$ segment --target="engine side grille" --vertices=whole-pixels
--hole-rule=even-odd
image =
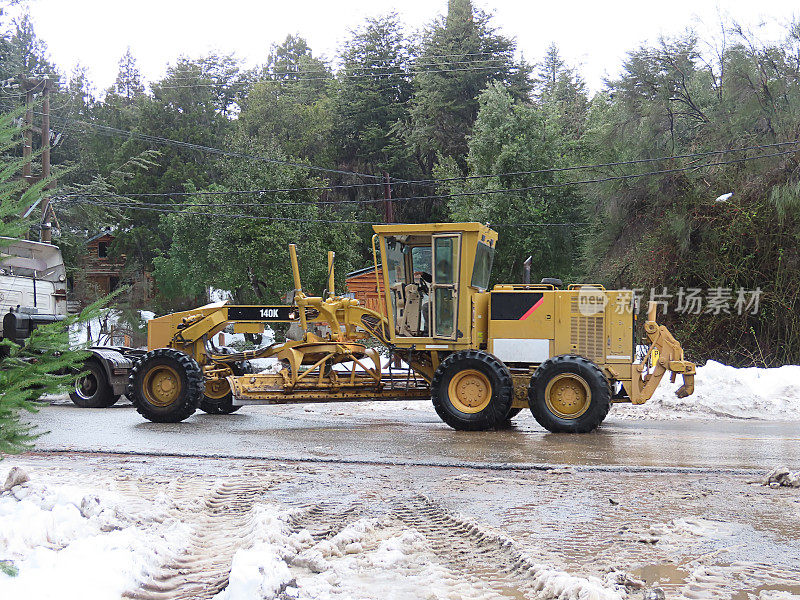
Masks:
[[[572,350],[578,354],[598,363],[604,363],[605,359],[603,342],[604,338],[604,316],[602,312],[596,315],[588,316],[580,314],[577,293],[571,298],[571,337],[570,341]]]

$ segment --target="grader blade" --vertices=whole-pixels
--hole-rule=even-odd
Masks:
[[[408,395],[409,378],[391,377],[384,379],[382,371],[380,354],[376,350],[357,343],[320,341],[288,346],[274,354],[284,367],[276,374],[257,374],[226,378],[235,399],[234,405],[362,400],[375,398],[388,399],[394,397],[401,399],[428,397],[429,393],[426,385],[420,388],[422,394],[417,394],[415,389]],[[414,376],[409,381],[414,384],[419,383]]]

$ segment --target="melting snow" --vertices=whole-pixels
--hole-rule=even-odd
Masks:
[[[713,361],[708,361],[705,366],[698,367],[695,379],[695,392],[686,398],[678,398],[675,393],[682,383],[680,376],[673,385],[665,376],[653,397],[645,405],[633,406],[623,404],[615,405],[611,414],[635,418],[651,418],[712,417],[775,420],[796,420],[800,411],[800,365],[787,365],[777,368],[736,368]]]
[[[125,590],[134,588],[150,569],[154,568],[182,548],[188,537],[188,527],[166,518],[166,506],[127,499],[113,493],[63,485],[47,485],[37,482],[34,476],[33,481],[19,485],[0,495],[0,560],[12,563],[19,573],[13,577],[0,572],[0,598],[35,600],[57,598],[61,600],[84,600],[118,598]]]
[[[275,507],[260,505],[254,510],[256,522],[252,537],[258,540],[250,547],[238,550],[233,559],[229,586],[216,596],[214,600],[248,600],[273,597],[323,600],[359,598],[364,599],[374,598],[400,600],[461,598],[492,599],[505,597],[489,583],[442,565],[424,535],[412,528],[406,528],[389,519],[358,519],[329,539],[317,543],[305,529],[292,534],[288,525],[289,512]],[[596,578],[581,578],[543,566],[534,566],[530,570],[526,587],[527,597],[566,600],[620,600],[624,593]]]

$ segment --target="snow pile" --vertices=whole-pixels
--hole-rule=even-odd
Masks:
[[[104,327],[109,328],[119,324],[122,318],[122,314],[118,311],[112,310],[108,310],[100,317],[82,323],[74,324],[70,327],[70,343],[74,346],[85,345],[88,341],[92,345],[112,345],[107,340],[108,336],[107,333],[101,333]],[[155,317],[155,313],[151,311],[141,310],[138,313],[139,321],[138,326],[141,328],[146,327],[147,322],[151,319]]]
[[[442,565],[424,534],[391,519],[358,519],[328,539],[316,542],[306,529],[293,533],[289,524],[292,513],[276,507],[259,505],[254,508],[250,531],[245,535],[244,543],[249,546],[237,551],[232,561],[228,587],[217,595],[214,600],[248,600],[268,598],[309,598],[314,600],[388,598],[400,600],[463,598],[500,598],[491,583]],[[524,573],[525,587],[537,598],[567,600],[620,600],[623,596],[612,585],[595,578],[585,579],[538,565]]]
[[[779,468],[771,471],[766,477],[763,482],[763,485],[771,487],[787,487],[800,488],[800,471],[791,472],[786,468]]]
[[[7,598],[78,600],[105,599],[119,596],[126,590],[134,588],[150,570],[155,568],[185,545],[189,529],[166,518],[166,507],[149,504],[135,510],[141,504],[109,492],[88,490],[73,486],[40,484],[34,479],[0,495],[0,560],[12,565],[19,573],[13,577],[0,572],[0,597]]]
[[[236,552],[232,560],[228,586],[221,592],[215,596],[213,600],[228,600],[273,598],[292,582],[288,561],[314,543],[309,533],[304,530],[298,533],[291,533],[288,521],[293,511],[282,510],[276,507],[257,504],[251,510],[249,530],[243,537],[243,547]]]
[[[250,359],[248,362],[250,363],[255,373],[277,373],[283,368],[277,358],[273,357],[268,358]]]
[[[788,365],[777,368],[735,368],[713,361],[708,361],[705,366],[697,367],[694,393],[686,398],[678,398],[674,392],[683,384],[679,375],[673,385],[666,375],[652,397],[645,405],[629,407],[623,404],[616,405],[611,413],[636,418],[680,418],[686,416],[722,417],[726,418],[780,420],[796,420],[800,410],[800,365]]]
[[[637,541],[646,542],[651,541],[646,537],[659,538],[670,536],[698,538],[722,538],[731,536],[733,532],[730,525],[719,521],[708,520],[701,518],[688,517],[684,518],[673,519],[668,523],[651,525],[647,530],[644,538]]]

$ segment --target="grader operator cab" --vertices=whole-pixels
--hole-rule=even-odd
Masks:
[[[664,326],[657,325],[655,305],[650,305],[644,329],[650,347],[643,362],[635,362],[635,320],[632,292],[591,285],[515,284],[501,284],[488,289],[498,233],[479,223],[376,225],[372,243],[376,283],[382,298],[379,312],[362,307],[357,300],[333,294],[333,253],[328,253],[328,297],[307,295],[302,286],[294,245],[290,251],[295,291],[292,305],[242,306],[218,303],[153,319],[148,324],[148,353],[132,368],[127,394],[141,414],[152,421],[173,422],[188,418],[198,407],[210,413],[230,413],[242,405],[365,400],[431,399],[438,415],[449,425],[460,430],[482,430],[501,426],[527,406],[541,425],[552,432],[589,432],[604,420],[612,402],[645,403],[667,371],[684,378],[678,396],[692,394],[695,365],[685,360],[681,346]],[[304,337],[251,351],[233,353],[214,347],[211,339],[231,323],[235,332],[261,333],[266,323],[298,323]],[[371,337],[408,365],[406,371],[386,369],[378,351],[364,344]],[[275,357],[281,367],[277,373],[247,373],[248,360]],[[310,322],[328,326],[323,336],[308,331]]]

